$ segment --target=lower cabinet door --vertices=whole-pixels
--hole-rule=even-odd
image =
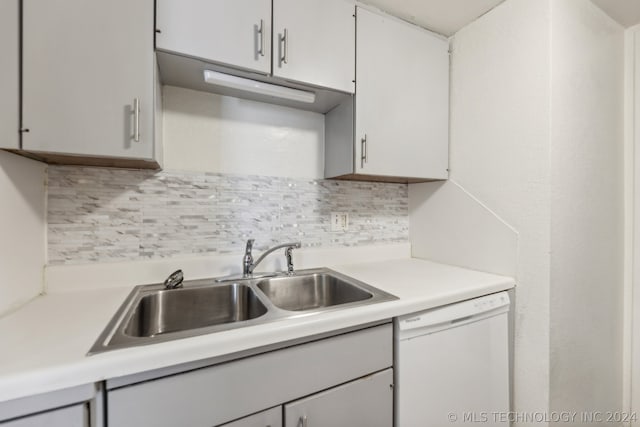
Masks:
[[[0,422],[1,427],[89,427],[86,404],[79,404],[63,408],[49,411],[35,415],[28,416],[6,422]]]
[[[278,406],[255,414],[223,425],[218,427],[282,427],[282,406]]]
[[[393,419],[393,369],[383,371],[311,396],[285,405],[285,427],[392,427]]]

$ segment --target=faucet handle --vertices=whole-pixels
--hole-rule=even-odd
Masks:
[[[287,271],[288,275],[293,275],[294,273],[294,268],[292,256],[293,249],[302,247],[300,242],[296,242],[285,248],[285,254],[287,265]]]
[[[255,240],[253,239],[248,239],[246,243],[245,254],[243,258],[243,277],[249,277],[252,272],[253,266],[254,266],[253,261],[252,250],[253,244]]]
[[[246,243],[245,254],[246,255],[251,255],[252,251],[252,248],[255,241],[255,239],[248,239]]]

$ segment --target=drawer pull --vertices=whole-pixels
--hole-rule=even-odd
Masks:
[[[283,64],[287,64],[288,62],[288,31],[285,27],[283,34],[281,38],[282,48],[282,52],[283,52],[280,59],[281,65]]]
[[[133,106],[134,126],[133,138],[135,142],[140,142],[140,103],[139,98],[134,98]]]
[[[260,21],[260,25],[258,30],[258,34],[260,39],[258,53],[261,57],[265,55],[265,47],[264,26],[264,21],[262,18]]]
[[[361,140],[361,168],[363,168],[365,163],[367,163],[368,159],[367,146],[367,135],[365,134],[363,138]]]

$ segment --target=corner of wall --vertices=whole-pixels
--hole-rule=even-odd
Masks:
[[[640,99],[638,87],[638,82],[640,78],[640,46],[638,42],[640,38],[640,24],[625,30],[625,147],[624,151],[625,165],[625,236],[624,309],[623,388],[623,410],[631,412],[640,408],[640,363],[634,355],[640,353],[640,316],[634,315],[640,311],[640,295],[638,281],[638,269],[640,265],[638,261],[638,256],[640,245],[639,228],[635,224],[640,205],[640,184],[635,181],[638,179],[636,169],[640,163],[636,156],[640,155],[640,151],[635,148],[640,142],[636,129],[640,126]],[[631,425],[640,425],[639,421]]]
[[[518,235],[517,231],[480,202],[453,180],[442,182],[433,182],[409,185],[409,194],[410,239],[412,247],[412,257],[423,258],[482,271],[515,277],[517,269]]]
[[[46,194],[45,190],[46,168],[45,164],[6,152],[0,151],[0,192],[3,196],[3,208],[0,212],[0,233],[5,243],[0,246],[0,269],[4,278],[0,283],[0,315],[7,313],[39,295],[43,289],[43,271],[45,263],[46,241]]]

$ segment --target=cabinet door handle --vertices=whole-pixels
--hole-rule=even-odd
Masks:
[[[363,168],[365,163],[367,163],[367,137],[366,133],[363,138],[361,140],[361,168]]]
[[[140,142],[140,103],[139,98],[134,98],[133,105],[133,114],[134,118],[133,129],[134,130],[133,134],[133,138],[135,142]]]
[[[306,415],[299,417],[299,422],[298,424],[302,427],[306,427],[308,426],[307,417]]]
[[[265,47],[264,26],[264,21],[262,18],[260,21],[260,25],[258,31],[259,38],[260,38],[259,42],[259,46],[258,53],[261,57],[265,55]]]
[[[288,58],[288,30],[285,28],[283,32],[283,36],[281,37],[282,49],[283,54],[281,56],[280,60],[281,64],[287,64]]]

